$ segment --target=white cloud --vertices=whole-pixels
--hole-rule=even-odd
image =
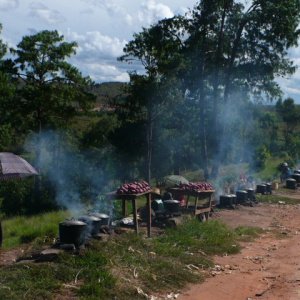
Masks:
[[[101,8],[106,10],[111,14],[115,14],[119,13],[123,11],[122,7],[117,4],[116,3],[115,1],[111,0],[101,0],[103,1],[95,0],[80,0],[95,7]]]
[[[63,15],[58,11],[57,10],[49,9],[48,7],[41,3],[31,3],[30,7],[30,11],[29,15],[35,17],[36,17],[50,24],[52,24],[61,23],[65,21],[65,19]]]
[[[98,31],[93,31],[87,32],[83,35],[73,32],[69,31],[67,34],[68,39],[75,40],[78,44],[79,48],[78,50],[78,54],[82,54],[85,53],[86,55],[100,57],[98,56],[103,56],[112,58],[116,58],[121,55],[122,55],[124,46],[125,46],[126,42],[125,40],[121,40],[117,38],[103,35]]]
[[[17,8],[19,5],[19,0],[0,0],[0,10],[4,10],[4,11]]]
[[[170,18],[174,16],[174,14],[170,8],[166,5],[161,3],[158,3],[154,0],[148,0],[141,5],[141,9],[138,13],[138,15],[139,21],[144,23],[151,24],[161,19],[168,18]]]

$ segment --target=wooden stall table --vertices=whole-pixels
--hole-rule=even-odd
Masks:
[[[200,217],[204,215],[207,220],[210,213],[211,212],[212,212],[213,197],[214,190],[198,190],[200,191],[193,190],[189,190],[178,188],[169,188],[168,191],[177,196],[187,196],[185,208],[184,206],[183,211],[183,212],[187,213],[191,213],[196,216]],[[200,199],[201,200],[207,200],[204,204],[200,205],[199,204]],[[194,201],[191,200],[190,197],[194,197]]]
[[[149,238],[151,235],[151,196],[152,190],[143,193],[135,194],[118,194],[117,192],[113,192],[106,194],[109,199],[122,201],[122,213],[123,217],[127,217],[127,202],[131,200],[133,211],[133,217],[134,227],[137,234],[138,234],[139,230],[137,214],[137,199],[143,196],[146,196],[147,200],[147,235]]]

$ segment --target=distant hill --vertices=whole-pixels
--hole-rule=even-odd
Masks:
[[[121,95],[124,94],[124,88],[125,88],[127,84],[122,82],[107,82],[103,83],[97,84],[92,88],[92,93],[96,95],[96,107],[100,104],[106,104],[111,100],[116,97]]]

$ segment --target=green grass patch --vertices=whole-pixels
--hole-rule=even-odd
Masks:
[[[50,239],[50,240],[58,236],[58,224],[70,215],[65,211],[58,211],[39,215],[30,217],[26,216],[20,216],[5,220],[2,223],[4,240],[3,238],[3,248],[6,249],[16,247],[22,244],[31,242],[37,239],[46,241]]]
[[[265,231],[261,228],[257,227],[239,226],[240,227],[235,228],[235,232],[238,237],[238,240],[241,241],[246,241],[253,240],[257,237],[262,233]]]
[[[279,195],[266,195],[256,194],[256,199],[260,202],[266,203],[281,204],[290,204],[295,205],[300,204],[300,199],[295,199]]]
[[[238,252],[240,248],[237,242],[239,235],[219,221],[211,221],[202,223],[195,219],[188,219],[176,228],[169,229],[161,236],[149,238],[131,233],[118,235],[105,242],[93,240],[86,249],[78,255],[63,253],[57,260],[50,263],[34,263],[18,264],[0,268],[0,299],[21,299],[25,293],[28,299],[53,299],[56,294],[63,294],[66,285],[76,285],[76,289],[72,289],[72,294],[82,299],[145,299],[137,293],[136,287],[141,288],[144,292],[152,295],[158,292],[176,291],[189,283],[198,282],[204,279],[201,270],[213,265],[210,254],[228,254]],[[43,219],[33,219],[39,222],[39,226],[47,222]],[[61,218],[56,219],[52,216],[53,221],[56,227]],[[19,231],[15,231],[11,235],[16,238]],[[27,227],[33,223],[26,223]],[[16,222],[20,222],[17,217]],[[246,230],[242,231],[246,234]]]

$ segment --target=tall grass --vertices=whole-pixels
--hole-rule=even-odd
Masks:
[[[28,243],[33,241],[38,238],[47,240],[52,239],[58,236],[58,224],[66,218],[69,217],[69,213],[66,211],[57,211],[38,215],[29,217],[27,216],[20,216],[8,219],[2,222],[3,234],[3,248],[6,249],[12,248],[24,243]]]

